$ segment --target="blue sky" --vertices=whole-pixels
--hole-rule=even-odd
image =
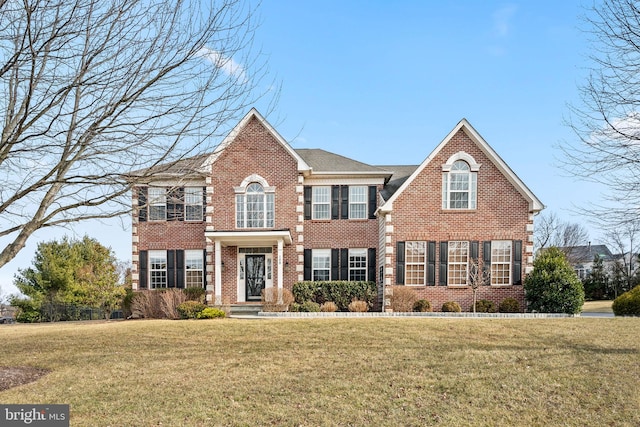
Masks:
[[[580,16],[584,14],[583,1],[531,1],[521,2],[467,1],[445,2],[417,1],[334,1],[302,2],[270,0],[263,2],[259,10],[262,22],[254,40],[266,56],[272,76],[283,84],[276,110],[267,118],[295,148],[320,148],[372,164],[419,164],[462,118],[466,118],[548,208],[567,221],[582,222],[571,211],[573,206],[598,201],[597,191],[564,175],[557,159],[561,155],[555,147],[560,141],[575,138],[562,121],[568,114],[567,103],[578,102],[578,85],[583,81],[588,50],[586,35],[580,31]],[[88,235],[111,247],[120,259],[130,260],[130,222],[127,218],[106,223],[94,223],[37,233],[17,259],[0,269],[0,293],[15,292],[11,284],[17,269],[30,266],[37,242],[69,235]],[[597,231],[592,229],[592,239],[597,240]],[[265,106],[258,103],[257,108],[264,113]]]

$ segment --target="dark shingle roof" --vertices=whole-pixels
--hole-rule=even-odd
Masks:
[[[375,166],[369,165],[343,156],[320,149],[294,149],[315,172],[341,172],[345,173],[352,172],[363,173],[384,174],[386,171]]]
[[[385,201],[389,199],[409,177],[418,167],[418,165],[395,165],[393,166],[376,166],[379,168],[393,173],[391,177],[388,181],[381,193],[381,194]]]
[[[168,175],[178,175],[183,176],[201,173],[200,169],[206,161],[211,155],[210,153],[206,153],[168,163],[160,164],[153,167],[133,172],[130,175],[139,176]]]
[[[596,255],[603,259],[605,261],[613,260],[614,258],[612,254],[606,245],[587,245],[585,246],[580,246],[566,247],[558,248],[562,251],[575,263],[585,263],[592,262]]]

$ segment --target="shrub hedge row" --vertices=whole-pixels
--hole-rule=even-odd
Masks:
[[[377,297],[377,287],[375,282],[355,281],[305,281],[295,283],[293,287],[293,294],[297,304],[303,304],[308,301],[310,301],[320,305],[326,302],[330,301],[336,304],[339,311],[348,311],[349,304],[354,300],[359,300],[367,302],[369,308],[373,307]]]

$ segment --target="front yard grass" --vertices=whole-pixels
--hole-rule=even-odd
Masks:
[[[595,301],[585,301],[585,302],[582,308],[582,312],[587,313],[613,313],[612,306],[613,300],[597,300]]]
[[[640,385],[638,381],[640,349],[640,318],[494,319],[400,318],[360,318],[356,319],[325,319],[166,321],[161,320],[15,325],[0,327],[0,341],[3,347],[1,366],[35,366],[52,372],[32,383],[0,392],[1,403],[70,403],[72,426],[211,426],[279,425],[302,426],[337,425],[402,425],[493,426],[552,425],[575,426],[595,425],[640,426]]]

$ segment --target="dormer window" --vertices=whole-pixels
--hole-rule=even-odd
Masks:
[[[466,153],[460,152],[450,158],[447,164],[443,165],[442,196],[442,209],[449,210],[471,210],[476,209],[477,201],[477,172],[480,166],[476,164],[474,159]]]
[[[238,228],[270,228],[274,227],[274,199],[275,193],[274,189],[265,185],[266,181],[256,176],[263,182],[251,182],[242,187],[236,188],[236,219]]]

